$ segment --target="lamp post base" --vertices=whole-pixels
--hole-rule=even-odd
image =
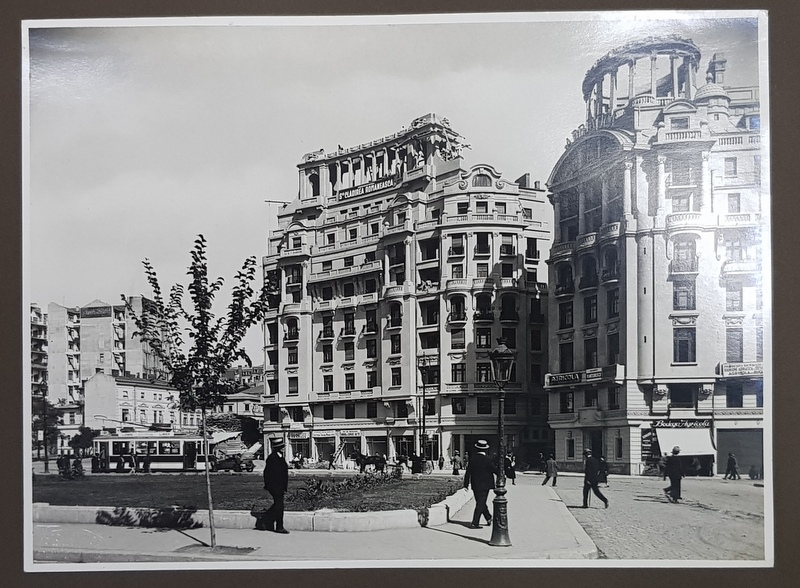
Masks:
[[[495,546],[508,547],[512,545],[508,531],[508,521],[506,491],[505,487],[501,486],[494,490],[495,494],[493,501],[492,535],[488,545]]]

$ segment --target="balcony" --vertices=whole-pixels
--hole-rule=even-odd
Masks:
[[[721,227],[755,227],[760,226],[762,218],[761,213],[732,213],[730,214],[722,214],[718,215],[718,225]]]
[[[666,216],[665,223],[667,230],[694,228],[698,229],[702,227],[702,214],[699,212],[678,212]]]
[[[555,290],[555,297],[571,295],[575,293],[575,287],[574,282],[571,281],[563,284],[557,284]]]
[[[557,243],[552,246],[551,253],[551,258],[561,257],[566,256],[573,254],[575,249],[575,241],[569,241],[565,242]]]
[[[688,259],[677,259],[670,262],[670,274],[694,274],[698,273],[699,261],[699,256],[697,255]]]
[[[510,277],[501,277],[499,280],[499,288],[504,289],[516,288],[518,286],[518,282],[516,278]]]
[[[401,297],[406,294],[410,294],[413,286],[407,286],[403,284],[394,284],[386,287],[384,293],[384,298],[394,298]]]
[[[473,317],[473,321],[477,323],[489,323],[494,322],[494,315],[493,311],[489,310],[482,310],[480,309],[474,313]]]
[[[466,311],[462,310],[456,310],[448,314],[447,321],[448,324],[457,324],[466,323],[467,319]]]
[[[446,283],[446,290],[462,290],[469,289],[468,279],[464,278],[456,278],[452,279],[448,279]]]
[[[382,235],[389,235],[396,234],[404,232],[413,232],[413,227],[412,222],[407,219],[402,222],[396,225],[385,228]]]
[[[528,319],[530,324],[542,324],[545,322],[545,318],[544,314],[540,313],[536,313],[532,314],[529,314],[529,315]]]
[[[614,222],[601,226],[600,231],[600,239],[603,240],[617,238],[620,236],[622,229],[622,222]]]
[[[486,256],[490,255],[491,251],[491,247],[487,244],[479,244],[475,246],[474,251],[475,256]]]
[[[402,327],[402,317],[389,317],[387,320],[387,328],[398,328]]]
[[[448,249],[448,257],[457,257],[464,256],[465,252],[465,248],[462,246],[453,246]]]
[[[285,248],[281,249],[280,254],[280,258],[286,258],[300,256],[310,256],[308,245],[302,245],[299,247],[289,248]]]
[[[501,245],[500,248],[500,255],[503,256],[514,256],[515,254],[515,249],[513,245]]]
[[[388,260],[390,269],[391,268],[393,267],[404,266],[407,258],[400,256],[396,257],[389,257]]]
[[[525,283],[525,287],[528,292],[534,292],[544,294],[548,294],[548,284],[544,282],[527,281],[526,279]]]
[[[592,232],[582,235],[580,235],[577,240],[577,249],[583,249],[592,247],[596,244],[597,238],[597,232]]]
[[[526,261],[538,261],[540,258],[540,252],[537,250],[526,250],[525,257]]]
[[[731,260],[723,262],[722,271],[723,276],[742,276],[752,274],[760,274],[762,270],[761,265],[761,260]]]
[[[354,337],[356,334],[356,330],[354,325],[347,325],[341,329],[340,332],[340,337]]]
[[[579,283],[579,289],[582,290],[594,288],[598,288],[599,282],[597,274],[591,274],[586,276],[582,276]]]
[[[519,313],[515,311],[508,310],[501,312],[500,317],[501,322],[519,322]]]
[[[480,277],[478,278],[473,278],[472,283],[472,287],[475,289],[493,289],[495,284],[494,279],[489,277]]]
[[[603,284],[609,283],[618,282],[619,278],[619,270],[617,266],[610,268],[604,268],[601,273],[601,280]]]
[[[288,329],[285,339],[285,341],[295,341],[299,340],[299,330],[294,330],[290,329],[289,331]]]
[[[364,334],[376,334],[378,331],[378,326],[376,322],[369,321],[364,325],[363,330]]]

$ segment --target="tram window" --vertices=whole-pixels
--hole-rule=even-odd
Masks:
[[[160,441],[159,444],[159,454],[166,455],[173,455],[180,454],[180,441]]]
[[[126,442],[117,441],[112,443],[112,455],[121,455],[129,453],[129,444],[126,440]]]
[[[136,441],[136,450],[137,454],[150,454],[152,455],[156,453],[156,441]]]

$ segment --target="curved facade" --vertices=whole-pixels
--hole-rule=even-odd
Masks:
[[[612,472],[639,473],[675,443],[684,444],[686,454],[698,458],[706,474],[713,460],[724,465],[728,450],[738,454],[741,466],[762,463],[763,395],[762,391],[763,355],[761,241],[766,222],[762,215],[758,87],[730,88],[724,84],[726,61],[721,54],[710,58],[704,84],[696,81],[701,52],[690,40],[673,37],[645,39],[614,50],[589,69],[583,84],[587,122],[574,131],[548,182],[555,214],[554,243],[548,263],[550,274],[550,370],[545,379],[550,395],[550,424],[555,430],[557,459],[565,470],[579,469],[584,446],[606,457]]]
[[[546,365],[544,325],[547,291],[544,260],[551,241],[545,192],[526,178],[508,181],[488,164],[462,169],[460,152],[464,144],[446,120],[431,114],[415,120],[400,132],[351,148],[307,154],[299,166],[299,197],[278,214],[279,229],[269,236],[269,254],[264,259],[265,276],[279,285],[280,299],[265,321],[265,436],[285,435],[291,455],[299,453],[314,460],[329,460],[333,454],[339,464],[355,450],[390,458],[422,450],[427,435],[427,452],[434,460],[468,450],[477,435],[497,442],[497,399],[489,368],[488,351],[502,335],[517,349],[520,366],[515,381],[507,386],[507,426],[509,446],[539,452],[547,442],[546,401],[541,382]]]

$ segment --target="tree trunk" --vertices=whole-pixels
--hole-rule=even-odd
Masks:
[[[210,472],[210,446],[207,434],[206,417],[206,412],[203,408],[201,412],[203,435],[203,439],[205,458],[205,473],[207,489],[209,521],[210,527],[210,542],[213,550],[216,546],[215,527],[213,511],[213,505]]]

